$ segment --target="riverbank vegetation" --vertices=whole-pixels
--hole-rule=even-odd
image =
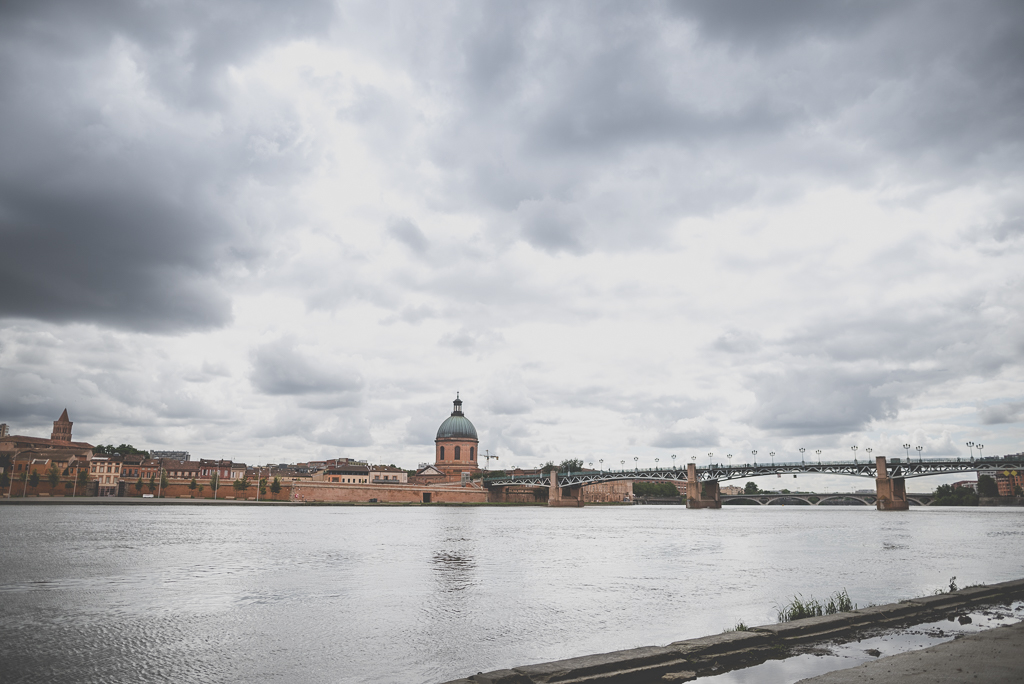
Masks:
[[[855,610],[857,606],[853,604],[846,589],[832,593],[823,603],[812,597],[806,600],[799,594],[793,597],[792,601],[782,606],[777,606],[777,614],[778,622],[787,622],[799,619],[833,614]]]
[[[969,487],[956,487],[946,484],[938,486],[934,492],[934,498],[931,505],[936,506],[978,506],[979,495]]]
[[[648,497],[679,497],[680,493],[676,486],[668,482],[633,482],[633,492],[635,496]]]

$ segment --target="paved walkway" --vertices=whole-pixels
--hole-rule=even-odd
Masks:
[[[1019,684],[1024,681],[1024,622],[997,628],[925,649],[887,657],[853,668],[837,671],[803,680],[797,684],[858,684],[867,683],[930,684]]]

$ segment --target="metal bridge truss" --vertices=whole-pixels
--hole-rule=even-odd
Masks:
[[[723,481],[763,476],[797,474],[825,474],[877,478],[876,463],[872,461],[832,462],[807,462],[733,465],[713,464],[697,469],[697,480],[702,481]],[[889,460],[887,464],[888,475],[892,478],[907,478],[956,473],[966,473],[987,470],[1024,469],[1024,456],[1010,460],[998,459],[960,460],[937,460],[910,462]],[[558,473],[557,482],[560,487],[572,487],[619,480],[673,481],[683,482],[687,480],[686,469],[665,468],[647,469],[636,468],[632,470],[619,470]],[[517,486],[547,487],[550,482],[548,474],[538,475],[507,476],[484,478],[484,484],[488,487]]]

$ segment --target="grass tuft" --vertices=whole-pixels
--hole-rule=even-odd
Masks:
[[[853,604],[846,590],[844,589],[831,594],[823,604],[812,597],[806,600],[799,594],[793,597],[792,602],[777,608],[777,614],[778,622],[786,622],[811,617],[834,614],[854,610],[857,606]]]

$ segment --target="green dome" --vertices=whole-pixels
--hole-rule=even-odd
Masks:
[[[462,408],[462,403],[457,394],[457,398],[454,402],[454,409],[450,417],[443,422],[438,429],[436,438],[437,440],[448,439],[467,439],[478,440],[477,432],[474,425],[463,415]]]

